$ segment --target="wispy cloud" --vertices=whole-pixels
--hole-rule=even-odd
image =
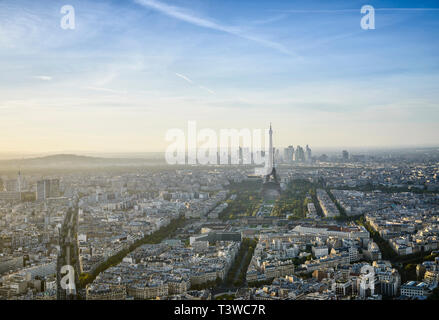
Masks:
[[[101,87],[89,86],[85,88],[93,91],[99,91],[111,93],[118,94],[125,94],[128,92],[126,91],[121,91],[108,88]]]
[[[205,90],[211,94],[215,94],[216,93],[212,90],[208,88],[203,86],[200,86],[198,87],[204,90]]]
[[[357,9],[314,9],[316,10],[310,9],[306,10],[296,9],[291,9],[281,10],[283,9],[275,10],[269,10],[273,12],[292,13],[356,13],[360,12],[361,8]],[[439,8],[374,8],[375,11],[381,11],[386,12],[384,11],[391,12],[389,11],[402,12],[439,12]]]
[[[224,25],[207,18],[201,17],[183,8],[169,5],[165,3],[155,0],[133,0],[138,4],[157,11],[166,15],[185,22],[201,27],[223,32],[246,39],[276,50],[284,54],[293,56],[294,54],[282,44],[245,33],[241,28],[237,27]]]
[[[191,79],[184,75],[179,73],[175,73],[175,75],[191,84],[193,84],[195,85],[194,81],[191,80]],[[198,85],[199,88],[204,90],[210,93],[211,94],[215,94],[215,92],[207,87]]]
[[[108,84],[115,79],[118,75],[118,73],[113,71],[109,73],[100,78],[96,81],[95,82],[96,86],[100,87]]]
[[[375,11],[398,11],[415,12],[430,11],[434,11],[439,12],[439,8],[375,8]]]
[[[39,76],[35,76],[32,78],[44,81],[51,81],[52,79],[52,77],[50,76],[45,75],[41,75]]]
[[[177,73],[174,74],[179,77],[192,84],[193,84],[193,81],[184,75]]]
[[[263,19],[252,21],[251,24],[257,25],[261,25],[268,24],[282,20],[288,17],[288,14],[286,13],[282,13],[275,16]]]

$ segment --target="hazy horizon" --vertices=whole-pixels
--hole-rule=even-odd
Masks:
[[[115,158],[119,157],[124,158],[139,159],[151,157],[152,155],[157,156],[161,156],[166,153],[163,151],[147,151],[143,152],[135,151],[131,151],[121,152],[117,151],[107,152],[76,150],[64,150],[59,151],[53,151],[30,153],[32,152],[0,152],[0,160],[16,160],[61,155],[84,156],[92,157]],[[337,154],[344,150],[347,150],[351,153],[370,153],[386,151],[390,152],[408,150],[414,151],[418,150],[431,149],[439,151],[439,145],[434,145],[430,146],[426,145],[420,145],[418,146],[368,146],[358,147],[336,146],[310,146],[314,154],[333,153]],[[287,146],[277,147],[281,150]]]

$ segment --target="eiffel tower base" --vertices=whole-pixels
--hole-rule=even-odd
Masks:
[[[262,186],[262,196],[264,200],[276,200],[280,197],[281,193],[281,188],[279,182],[270,181],[268,182],[264,182]]]

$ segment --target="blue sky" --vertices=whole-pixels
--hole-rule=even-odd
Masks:
[[[275,129],[275,145],[361,146],[437,145],[439,110],[439,40],[439,7],[436,1],[261,1],[201,0],[51,1],[0,0],[0,122],[3,134],[0,138],[0,149],[6,152],[56,152],[73,150],[96,151],[162,151],[166,146],[165,131],[175,127],[185,129],[188,120],[197,120],[199,128],[265,128],[271,120]],[[75,9],[76,30],[63,30],[60,26],[60,7],[70,3]],[[362,5],[372,5],[375,9],[375,30],[361,30]]]

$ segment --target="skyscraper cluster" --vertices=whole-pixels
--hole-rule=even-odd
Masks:
[[[60,192],[59,191],[59,179],[53,179],[49,180],[47,179],[45,180],[41,180],[37,182],[37,191],[36,196],[37,200],[44,200],[48,198],[52,198],[59,197]]]
[[[283,157],[283,162],[286,163],[303,163],[307,162],[308,163],[312,162],[312,152],[311,148],[307,145],[306,145],[305,149],[303,148],[299,145],[295,148],[291,145],[286,148],[284,148]]]

